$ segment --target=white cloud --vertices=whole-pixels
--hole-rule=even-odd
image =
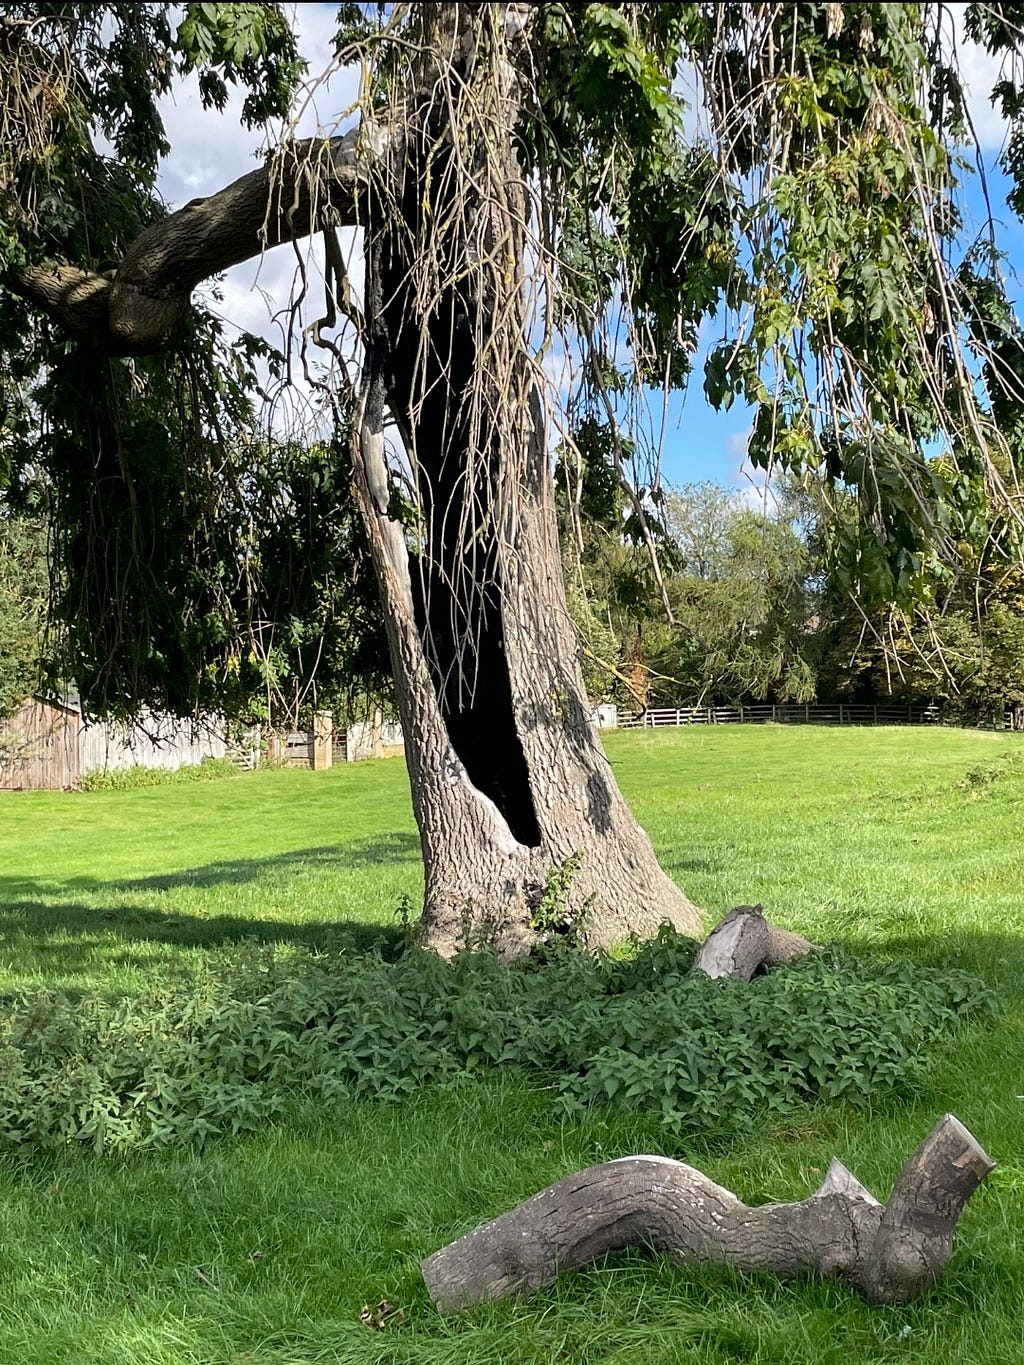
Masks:
[[[730,433],[726,436],[723,443],[727,453],[737,462],[737,469],[741,466],[746,457],[748,444],[752,429],[747,428],[742,431]]]
[[[752,428],[748,426],[744,430],[730,433],[724,438],[723,445],[729,459],[728,484],[735,489],[742,500],[751,510],[767,513],[774,499],[769,472],[755,466],[748,460],[747,454]]]
[[[253,169],[284,131],[250,130],[240,122],[244,93],[230,87],[225,111],[202,108],[197,81],[193,76],[177,85],[173,96],[162,101],[161,110],[172,151],[162,168],[157,187],[172,210],[195,198],[209,196]],[[196,293],[227,324],[262,336],[284,349],[289,325],[289,305],[302,291],[300,260],[306,272],[305,297],[292,330],[299,337],[303,327],[324,314],[324,254],[320,238],[280,246],[228,270],[222,279]],[[307,84],[296,101],[292,136],[332,135],[352,122],[349,110],[358,93],[359,71],[335,67],[332,50],[337,11],[335,5],[307,4],[290,6],[302,54],[308,63]],[[342,246],[356,290],[362,287],[362,260],[354,230],[342,231]],[[300,402],[311,391],[296,360],[292,368]]]
[[[964,29],[964,15],[967,7],[966,3],[954,3],[947,6],[952,18],[952,34],[947,33],[947,38],[952,38],[952,48],[965,90],[968,112],[980,150],[989,155],[1000,152],[1007,132],[1007,122],[991,103],[991,91],[1002,75],[1002,58],[991,55],[980,45],[967,38]]]

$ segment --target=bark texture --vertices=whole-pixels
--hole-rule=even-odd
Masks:
[[[378,429],[360,434],[361,496],[386,597],[397,686],[425,864],[424,940],[443,954],[455,951],[469,930],[513,957],[537,940],[534,916],[550,874],[579,853],[583,861],[563,904],[568,921],[581,916],[581,935],[593,947],[654,930],[665,920],[692,934],[700,915],[658,865],[649,841],[627,808],[592,728],[562,579],[544,417],[526,338],[523,278],[527,194],[514,143],[518,89],[506,46],[521,32],[515,6],[423,6],[428,30],[403,82],[410,97],[383,177],[369,194],[367,315],[374,330],[364,413]],[[371,385],[379,383],[411,459],[420,521],[414,543],[394,522],[380,427],[383,398]]]
[[[190,308],[193,289],[205,279],[281,243],[306,236],[324,226],[357,224],[368,159],[382,153],[388,138],[383,126],[365,126],[337,138],[297,141],[278,150],[264,166],[240,178],[212,196],[196,199],[139,234],[116,269],[100,273],[57,262],[26,267],[7,281],[13,290],[43,311],[77,339],[103,354],[140,355],[167,349]]]
[[[941,1275],[952,1253],[954,1228],[967,1201],[995,1164],[955,1116],[944,1116],[903,1168],[884,1207],[836,1160],[819,1189],[807,1199],[794,1203],[749,1207],[693,1167],[657,1156],[626,1157],[572,1174],[422,1261],[422,1270],[431,1298],[444,1310],[548,1286],[563,1271],[588,1264],[606,1253],[641,1244],[689,1261],[727,1263],[743,1271],[767,1270],[782,1275],[812,1272],[850,1282],[875,1303],[905,1302],[924,1291]]]
[[[395,51],[398,91],[390,110],[343,137],[285,145],[265,166],[154,224],[139,236],[117,268],[100,274],[53,262],[21,271],[11,286],[87,346],[104,354],[145,354],[170,347],[198,282],[271,246],[339,223],[364,227],[366,248],[365,365],[353,436],[356,492],[382,592],[426,875],[423,938],[442,953],[454,952],[468,931],[493,941],[506,957],[525,951],[538,939],[534,916],[552,870],[582,854],[580,871],[564,896],[563,912],[590,945],[604,945],[669,921],[684,932],[698,932],[700,914],[665,874],[621,795],[592,727],[565,595],[556,533],[546,425],[526,330],[523,278],[529,196],[514,144],[519,114],[515,61],[534,10],[528,5],[443,5],[411,6],[412,39]],[[395,517],[396,482],[384,454],[387,422],[399,426],[412,470],[413,517]]]
[[[798,935],[769,924],[764,918],[762,905],[734,907],[706,937],[694,961],[692,970],[716,978],[726,977],[749,982],[760,968],[767,970],[784,964],[794,958],[816,950],[816,945]]]

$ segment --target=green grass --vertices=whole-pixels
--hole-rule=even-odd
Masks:
[[[206,1151],[98,1159],[83,1152],[0,1158],[0,1365],[306,1365],[311,1362],[633,1365],[703,1362],[1023,1365],[1024,1161],[1024,926],[1022,922],[1024,747],[1015,737],[932,730],[723,729],[612,736],[608,748],[622,785],[667,867],[713,915],[740,901],[761,901],[777,922],[865,951],[961,965],[982,974],[1004,1000],[999,1023],[961,1029],[934,1066],[927,1089],[913,1101],[819,1108],[728,1147],[673,1144],[651,1119],[593,1112],[577,1123],[556,1122],[547,1096],[510,1077],[427,1093],[404,1105],[301,1106],[256,1138],[216,1144]],[[402,763],[390,760],[321,774],[276,772],[190,786],[84,795],[6,795],[0,802],[0,989],[35,982],[121,993],[145,990],[183,959],[241,937],[321,943],[341,925],[394,929],[397,900],[420,893],[418,850]],[[639,1256],[616,1257],[537,1296],[442,1319],[430,1307],[417,1271],[421,1256],[573,1168],[633,1151],[661,1151],[696,1163],[750,1202],[801,1197],[816,1185],[833,1153],[881,1197],[926,1130],[945,1109],[958,1113],[1000,1164],[963,1216],[956,1255],[939,1287],[910,1307],[871,1308],[842,1285],[680,1267]],[[385,1297],[403,1309],[404,1322],[375,1334],[358,1322],[361,1305]]]
[[[4,794],[0,820],[0,985],[38,983],[127,993],[159,978],[160,970],[196,950],[253,936],[269,942],[320,942],[343,926],[364,932],[368,924],[396,927],[396,909],[403,894],[415,903],[422,886],[419,848],[402,760],[386,760],[327,772],[267,771],[225,780],[120,792]]]

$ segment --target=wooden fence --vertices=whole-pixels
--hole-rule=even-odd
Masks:
[[[298,768],[313,768],[315,764],[315,737],[313,732],[292,731],[279,736],[277,752],[284,766]],[[331,747],[332,766],[345,763],[347,758],[346,735],[344,731],[332,732]]]
[[[673,727],[698,724],[761,723],[834,725],[919,725],[940,723],[940,713],[935,706],[852,704],[848,703],[818,704],[782,703],[732,707],[686,708],[667,708],[651,709],[633,716],[620,716],[618,724],[621,729]],[[1004,728],[1012,728],[1012,715],[1008,711],[1003,718]]]
[[[0,790],[20,790],[65,789],[77,786],[83,769],[80,739],[81,717],[74,708],[33,698],[24,703],[15,715],[0,726]]]
[[[102,722],[88,725],[74,703],[29,698],[10,719],[0,725],[0,790],[61,790],[77,786],[83,774],[91,770],[121,769],[136,765],[172,769],[201,762],[204,757],[222,757],[228,752],[224,736],[214,725],[198,725],[149,716],[133,727]]]
[[[330,712],[322,711],[315,714],[313,731],[270,732],[267,737],[267,754],[270,759],[291,768],[325,769],[346,761],[346,732],[334,729]]]

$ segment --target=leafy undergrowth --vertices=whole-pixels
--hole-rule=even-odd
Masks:
[[[924,1075],[928,1045],[963,1017],[994,1008],[994,999],[980,981],[958,970],[935,971],[826,952],[744,984],[689,974],[695,945],[667,928],[626,959],[598,958],[566,948],[544,962],[507,969],[485,951],[464,952],[450,964],[410,944],[391,962],[378,951],[274,952],[254,946],[233,950],[159,995],[118,1001],[34,991],[10,998],[0,1028],[0,1142],[48,1146],[73,1142],[108,1150],[203,1141],[220,1134],[250,1132],[282,1112],[298,1092],[323,1099],[393,1100],[482,1071],[517,1067],[552,1089],[556,1113],[574,1117],[593,1104],[657,1112],[666,1132],[724,1136],[748,1131],[761,1119],[821,1098],[857,1100],[913,1091]]]
[[[229,757],[215,758],[207,755],[197,764],[183,764],[176,768],[155,768],[140,764],[118,769],[90,769],[82,775],[79,786],[83,792],[124,791],[157,786],[180,785],[200,781],[208,781],[239,776],[239,769]]]

